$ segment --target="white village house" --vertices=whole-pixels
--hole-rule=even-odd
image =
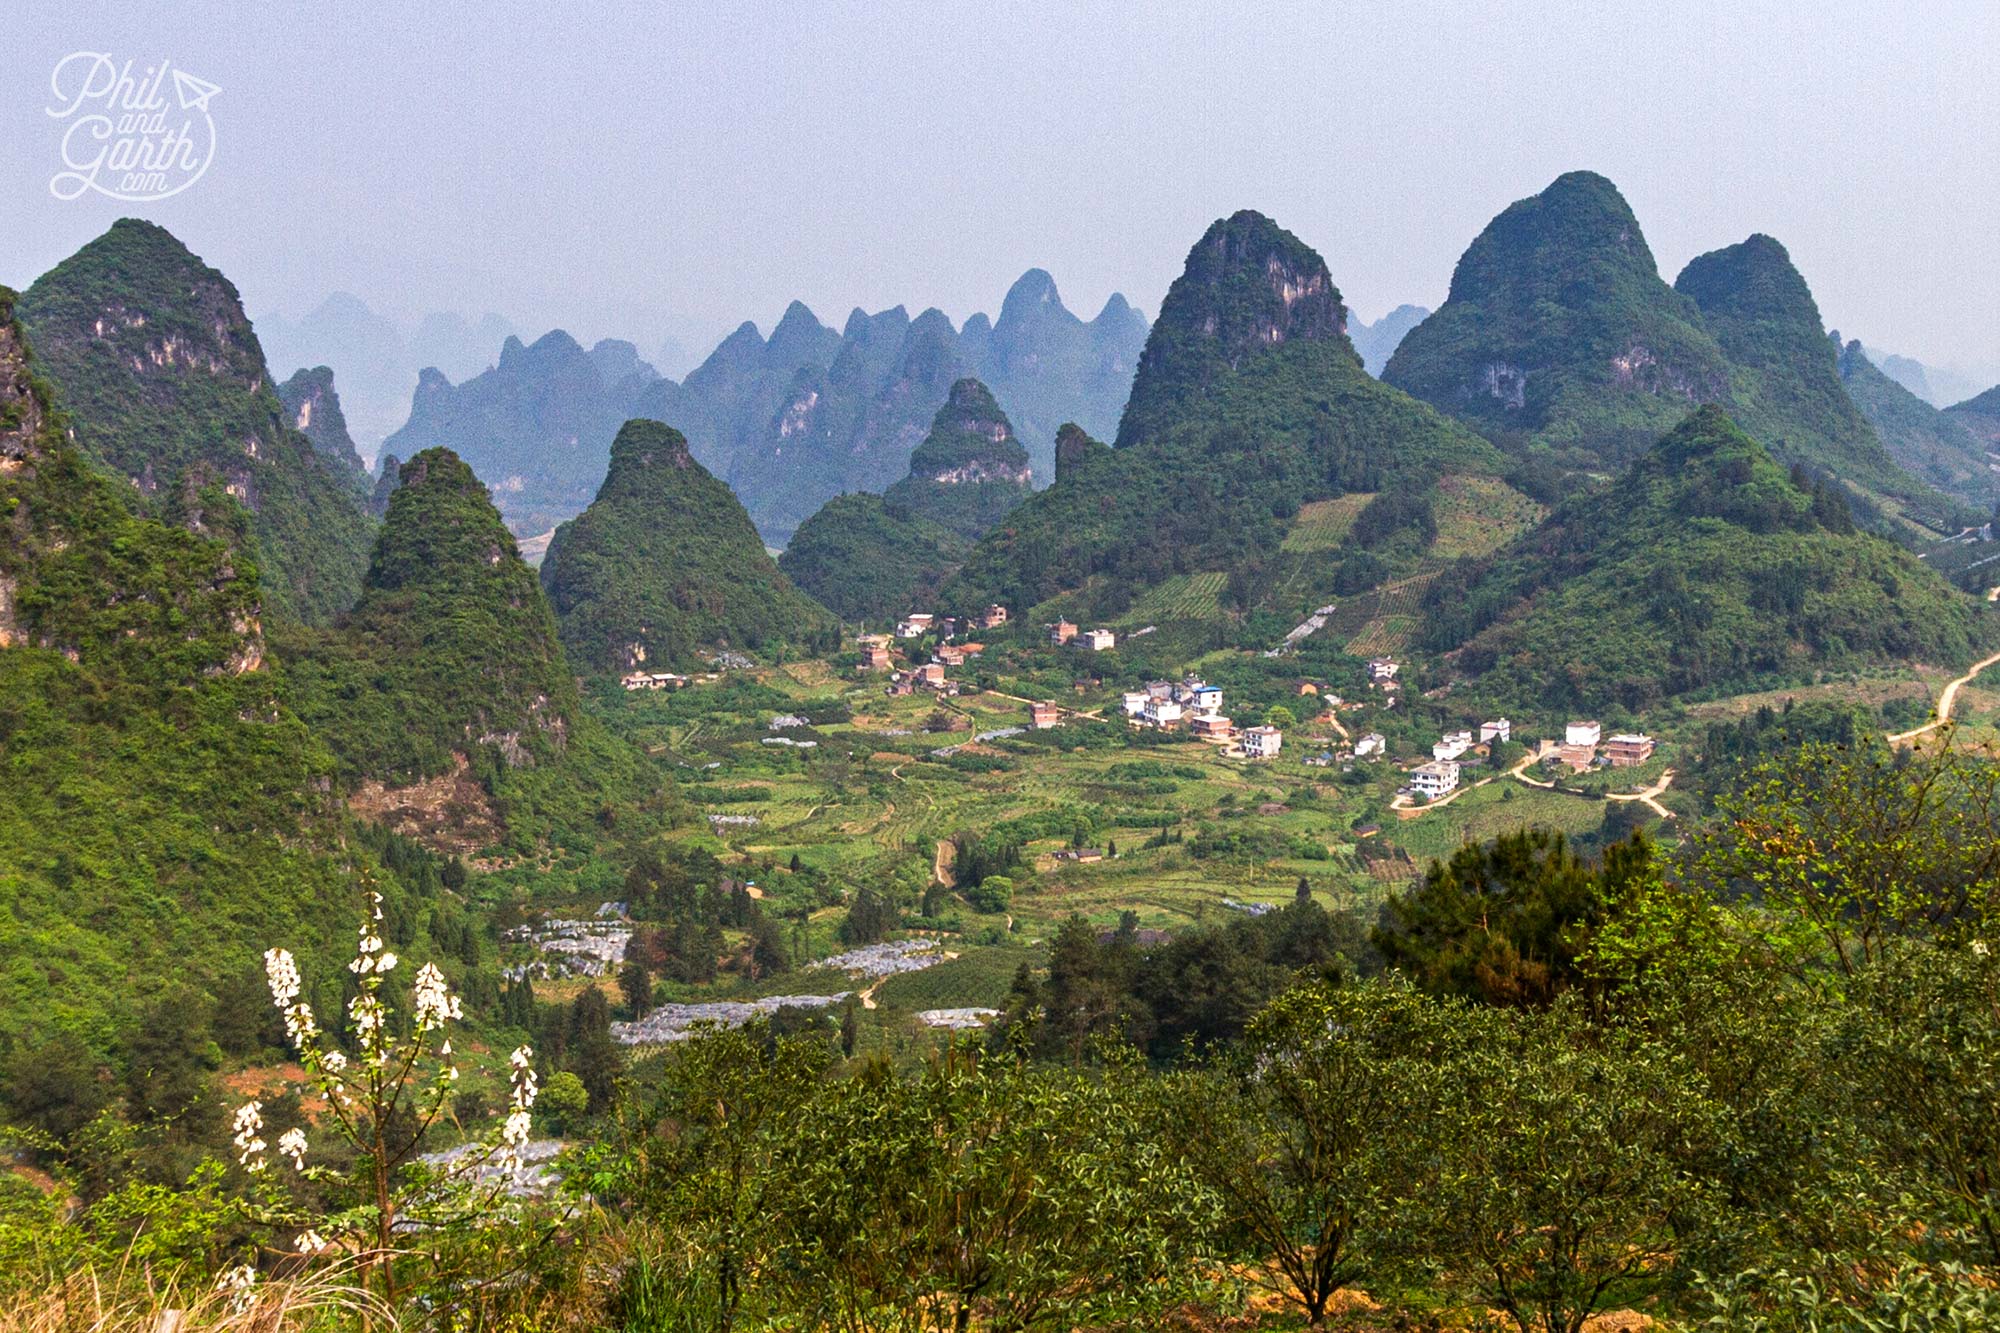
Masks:
[[[1435,801],[1455,790],[1459,781],[1460,766],[1455,760],[1434,761],[1418,766],[1409,775],[1409,785],[1412,791],[1430,801]]]
[[[1256,758],[1273,758],[1279,753],[1282,745],[1282,734],[1278,728],[1267,725],[1245,728],[1241,734],[1241,745],[1246,756]]]

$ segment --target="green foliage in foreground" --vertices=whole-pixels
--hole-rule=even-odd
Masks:
[[[838,627],[824,609],[799,592],[772,561],[748,516],[729,489],[694,460],[681,433],[656,421],[627,421],[613,443],[608,475],[588,510],[556,529],[540,577],[559,620],[563,642],[575,666],[589,672],[695,667],[700,650],[719,647],[770,653],[790,644],[815,652],[832,648]]]
[[[1608,698],[1636,712],[1692,690],[1838,664],[1889,661],[1966,662],[1985,635],[1978,608],[1900,548],[1856,530],[1839,495],[1783,470],[1717,407],[1693,413],[1605,492],[1576,498],[1492,560],[1462,564],[1426,592],[1424,647],[1456,651],[1459,672],[1476,678],[1479,696],[1515,706],[1599,707]]]
[[[1171,1328],[1245,1316],[1247,1328],[1331,1316],[1342,1293],[1365,1289],[1379,1308],[1362,1327],[1477,1325],[1483,1317],[1525,1333],[1578,1333],[1594,1314],[1634,1308],[1672,1329],[1975,1330],[2000,1320],[2000,1125],[2000,947],[1991,895],[1999,771],[1944,755],[1895,763],[1814,745],[1757,772],[1725,824],[1676,862],[1633,844],[1617,873],[1546,854],[1435,868],[1413,892],[1453,904],[1485,892],[1496,912],[1430,912],[1434,938],[1504,932],[1522,959],[1546,932],[1531,906],[1588,926],[1541,992],[1492,988],[1447,966],[1421,979],[1297,977],[1206,1059],[1144,1064],[1112,1035],[1036,1059],[1036,1025],[1068,1023],[1085,992],[1058,988],[983,1045],[966,1039],[907,1063],[837,1056],[833,1025],[762,1024],[680,1042],[634,1070],[609,1113],[577,1126],[560,1198],[448,1219],[394,1262],[402,1316],[420,1326],[758,1330]],[[138,1242],[212,1274],[289,1250],[314,1179],[245,1177],[215,1162],[191,1168],[183,1189],[136,1181],[74,1128],[26,1141],[87,1207],[60,1219],[33,1192],[0,1193],[0,1251],[10,1283],[37,1292]],[[1806,876],[1793,841],[1836,817],[1849,836],[1819,843]],[[1283,1304],[1279,1318],[1242,1315],[1251,1292]],[[370,1179],[366,1156],[330,1168]]]

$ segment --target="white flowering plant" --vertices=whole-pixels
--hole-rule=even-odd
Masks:
[[[448,1026],[462,1018],[461,1003],[436,965],[427,962],[415,973],[407,1011],[397,1011],[386,994],[388,979],[401,962],[382,939],[383,898],[370,886],[350,971],[357,981],[346,1008],[351,1050],[335,1044],[320,1028],[292,953],[282,948],[269,949],[263,957],[269,991],[312,1090],[325,1106],[315,1128],[343,1138],[356,1154],[352,1175],[317,1160],[305,1128],[290,1128],[276,1138],[275,1153],[291,1174],[352,1198],[348,1206],[324,1216],[306,1216],[284,1207],[272,1173],[272,1146],[265,1139],[262,1103],[252,1099],[235,1110],[232,1143],[239,1165],[259,1179],[259,1217],[294,1232],[291,1248],[301,1255],[356,1251],[363,1288],[378,1286],[385,1301],[398,1299],[397,1235],[435,1232],[467,1220],[491,1220],[503,1213],[529,1137],[537,1083],[531,1050],[523,1045],[510,1055],[510,1109],[495,1140],[456,1158],[448,1171],[411,1170],[425,1135],[446,1115],[459,1074]],[[235,1290],[246,1282],[245,1269],[227,1275]]]

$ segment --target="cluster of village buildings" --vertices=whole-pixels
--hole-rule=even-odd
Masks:
[[[1604,739],[1600,722],[1590,720],[1568,722],[1562,741],[1544,740],[1534,750],[1535,757],[1543,764],[1558,763],[1578,773],[1600,766],[1619,768],[1639,766],[1651,758],[1656,747],[1652,737],[1642,733],[1620,733]],[[1408,790],[1428,801],[1435,801],[1458,789],[1462,756],[1470,752],[1488,753],[1492,744],[1511,740],[1511,722],[1505,717],[1482,723],[1476,735],[1469,729],[1444,734],[1432,748],[1432,759],[1413,768],[1408,775]]]
[[[1184,730],[1195,738],[1230,747],[1247,758],[1274,758],[1281,750],[1283,737],[1279,728],[1266,725],[1238,728],[1231,718],[1223,714],[1223,690],[1193,676],[1179,682],[1153,681],[1140,690],[1122,694],[1122,712],[1136,725],[1162,730]]]

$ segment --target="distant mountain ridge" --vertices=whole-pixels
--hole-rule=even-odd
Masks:
[[[254,321],[275,375],[315,365],[330,365],[339,377],[357,446],[372,455],[382,440],[408,420],[411,396],[423,367],[434,367],[456,383],[491,367],[504,340],[517,332],[510,321],[490,311],[472,321],[457,312],[431,312],[411,326],[385,317],[352,293],[337,290],[297,319],[265,311]]]
[[[1858,340],[1841,345],[1839,331],[1829,333],[1829,344],[1836,349],[1840,376],[1849,397],[1874,428],[1893,458],[1910,473],[1948,492],[1989,507],[2000,497],[2000,472],[1996,472],[1992,449],[1962,416],[1940,411],[1875,365]]]
[[[954,384],[923,443],[911,453],[907,475],[879,496],[861,491],[833,498],[801,524],[778,564],[801,587],[847,620],[882,621],[932,601],[975,541],[1030,496],[1028,452],[1015,440],[1010,421],[980,380],[968,377]]]
[[[779,545],[827,499],[847,491],[884,489],[899,480],[953,383],[969,374],[981,378],[1013,420],[1037,481],[1052,476],[1056,431],[1071,419],[1108,434],[1123,406],[1147,328],[1145,320],[1117,295],[1088,323],[1067,311],[1048,273],[1032,269],[1011,287],[997,322],[974,315],[961,331],[936,309],[911,317],[900,305],[872,315],[855,309],[839,331],[826,327],[800,302],[792,302],[768,338],[746,321],[679,383],[643,367],[640,377],[594,386],[569,364],[581,349],[549,345],[552,334],[462,385],[428,373],[418,387],[409,422],[383,445],[402,455],[429,444],[451,446],[493,483],[496,500],[517,532],[540,531],[581,510],[599,480],[618,426],[634,416],[666,422],[685,432],[696,458],[737,492],[768,544]],[[605,361],[606,343],[585,356]]]
[[[432,448],[450,448],[484,480],[509,527],[524,536],[545,531],[585,508],[603,479],[610,440],[658,376],[628,342],[603,341],[587,351],[563,330],[553,330],[527,346],[510,335],[493,367],[456,386],[431,367],[421,373],[407,424],[383,441],[383,451],[407,458]]]
[[[1396,307],[1371,324],[1353,317],[1350,312],[1349,336],[1369,373],[1379,378],[1396,349],[1409,332],[1430,315],[1431,311],[1425,307],[1405,303]]]

